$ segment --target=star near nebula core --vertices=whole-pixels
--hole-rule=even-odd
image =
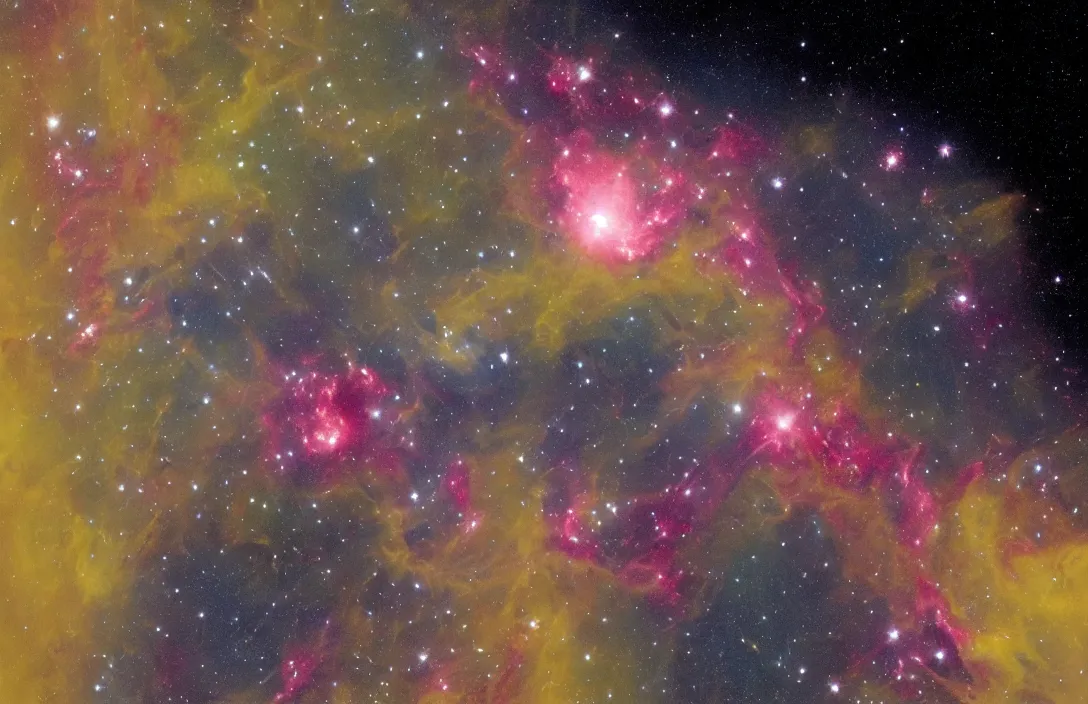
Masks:
[[[842,90],[795,100],[768,116],[705,97],[659,72],[605,15],[576,22],[547,5],[374,2],[64,2],[0,8],[0,140],[0,388],[2,392],[0,699],[24,702],[1083,702],[1088,578],[1088,449],[1077,372],[1028,313],[1021,263],[1026,196],[1006,189],[971,161],[971,145],[929,133]]]

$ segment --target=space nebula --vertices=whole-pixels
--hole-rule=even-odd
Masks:
[[[573,28],[542,3],[56,1],[0,7],[0,141],[0,549],[0,699],[16,702],[1049,702],[1084,702],[1088,628],[1088,442],[1078,375],[1030,314],[1020,266],[1032,203],[971,163],[971,144],[956,144],[838,89],[760,115],[666,78],[602,15]]]

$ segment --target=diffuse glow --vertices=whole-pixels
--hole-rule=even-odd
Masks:
[[[1080,438],[1062,433],[1077,402],[1035,330],[1009,303],[1019,197],[955,181],[911,144],[852,141],[850,101],[825,125],[799,113],[797,133],[762,134],[739,116],[699,107],[641,67],[617,63],[607,54],[478,42],[475,21],[451,9],[452,36],[433,35],[409,8],[178,5],[105,8],[66,3],[13,16],[46,39],[12,51],[0,132],[10,135],[2,258],[5,461],[0,536],[12,549],[0,617],[25,626],[0,653],[0,679],[12,700],[389,701],[679,701],[713,681],[707,700],[1076,700],[1081,694],[1086,584]]]

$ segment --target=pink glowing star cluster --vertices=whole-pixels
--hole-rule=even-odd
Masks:
[[[269,459],[287,474],[307,469],[324,479],[350,460],[367,461],[381,459],[385,452],[383,416],[390,392],[384,381],[372,369],[349,366],[344,373],[332,374],[314,370],[286,375],[279,395],[266,411],[264,418],[267,431]]]
[[[661,164],[645,168],[651,173],[639,173],[635,163],[595,146],[589,132],[579,131],[561,144],[561,152],[554,165],[553,182],[558,192],[558,203],[554,217],[561,230],[586,252],[598,258],[632,261],[651,256],[677,227],[684,216],[689,196],[682,173]]]

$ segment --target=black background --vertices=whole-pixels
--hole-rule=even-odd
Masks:
[[[945,137],[984,171],[1028,197],[1023,264],[1034,312],[1068,362],[1088,371],[1088,262],[1084,197],[1083,49],[1080,41],[1086,15],[1079,3],[983,2],[879,1],[852,0],[843,4],[800,2],[723,2],[719,0],[682,0],[678,2],[602,0],[600,4],[580,5],[579,12],[611,16],[629,33],[627,37],[671,79],[712,99],[723,89],[742,96],[755,109],[814,91],[826,93],[847,90],[897,114],[910,125]]]

